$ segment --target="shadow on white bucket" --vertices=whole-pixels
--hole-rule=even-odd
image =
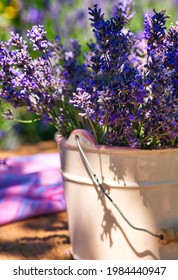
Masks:
[[[129,148],[112,147],[97,145],[91,135],[86,130],[74,130],[68,140],[57,135],[55,136],[59,146],[62,172],[63,176],[65,189],[71,245],[73,254],[75,259],[109,260],[118,259],[122,260],[141,259],[178,259],[178,231],[176,227],[178,223],[178,149],[151,150],[141,150]],[[93,178],[88,170],[77,145],[76,138],[76,134],[79,138],[80,144],[85,155],[99,181],[106,190],[107,194],[111,197],[131,224],[137,227],[148,230],[158,236],[153,236],[146,232],[133,229],[123,218],[114,206],[103,194],[97,184],[93,184]]]

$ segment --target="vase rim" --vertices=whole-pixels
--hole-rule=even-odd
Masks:
[[[97,144],[93,137],[88,131],[79,129],[78,130],[74,130],[71,134],[72,135],[78,135],[84,137],[86,141],[90,144],[90,146],[86,145],[86,147],[84,144],[83,148],[85,151],[100,152],[108,153],[113,152],[113,153],[117,152],[124,153],[135,153],[144,154],[144,153],[148,155],[151,154],[157,154],[172,153],[177,152],[178,154],[178,148],[176,147],[163,148],[151,149],[147,149],[135,148],[127,146],[113,146]],[[63,137],[60,133],[56,133],[55,135],[55,139],[57,143],[63,146],[68,147],[71,149],[78,149],[76,145],[74,144],[67,140],[69,140],[71,136],[68,138]]]

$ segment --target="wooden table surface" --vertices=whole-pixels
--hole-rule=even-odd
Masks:
[[[0,260],[40,260],[49,260],[72,259],[72,256],[70,252],[70,242],[69,237],[67,217],[66,212],[61,212],[54,214],[41,216],[7,224],[7,225],[0,226]],[[34,145],[25,145],[21,146],[14,151],[4,150],[0,150],[0,158],[2,158],[20,155],[27,155],[39,153],[48,153],[57,152],[57,144],[53,141],[45,141]]]

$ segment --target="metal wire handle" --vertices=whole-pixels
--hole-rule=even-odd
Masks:
[[[145,232],[155,237],[161,239],[159,240],[163,240],[164,238],[162,234],[157,234],[150,231],[146,229],[137,227],[131,224],[130,222],[125,216],[118,206],[109,195],[103,185],[100,183],[98,178],[97,177],[85,155],[85,154],[80,144],[80,139],[78,135],[76,135],[75,138],[79,151],[81,156],[84,161],[88,171],[92,178],[94,183],[100,188],[102,192],[107,198],[114,206],[122,217],[127,223],[130,227],[136,230]]]

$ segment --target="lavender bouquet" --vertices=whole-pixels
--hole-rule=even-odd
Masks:
[[[10,41],[0,42],[0,111],[7,118],[14,118],[12,108],[25,106],[29,112],[33,112],[44,121],[53,125],[63,136],[68,137],[73,129],[82,128],[91,131],[99,144],[125,146],[146,149],[178,147],[178,23],[171,25],[167,31],[165,27],[167,16],[165,11],[145,15],[144,24],[145,28],[143,39],[138,39],[127,27],[131,18],[132,4],[124,5],[120,3],[115,9],[115,13],[112,18],[106,20],[97,5],[89,9],[90,19],[96,41],[88,43],[88,51],[83,54],[79,42],[71,40],[71,47],[66,49],[57,36],[53,41],[48,40],[43,26],[33,26],[31,30],[27,32],[27,36],[33,48],[32,55],[27,41],[18,34],[11,33]],[[3,111],[2,100],[11,105],[8,111]]]

